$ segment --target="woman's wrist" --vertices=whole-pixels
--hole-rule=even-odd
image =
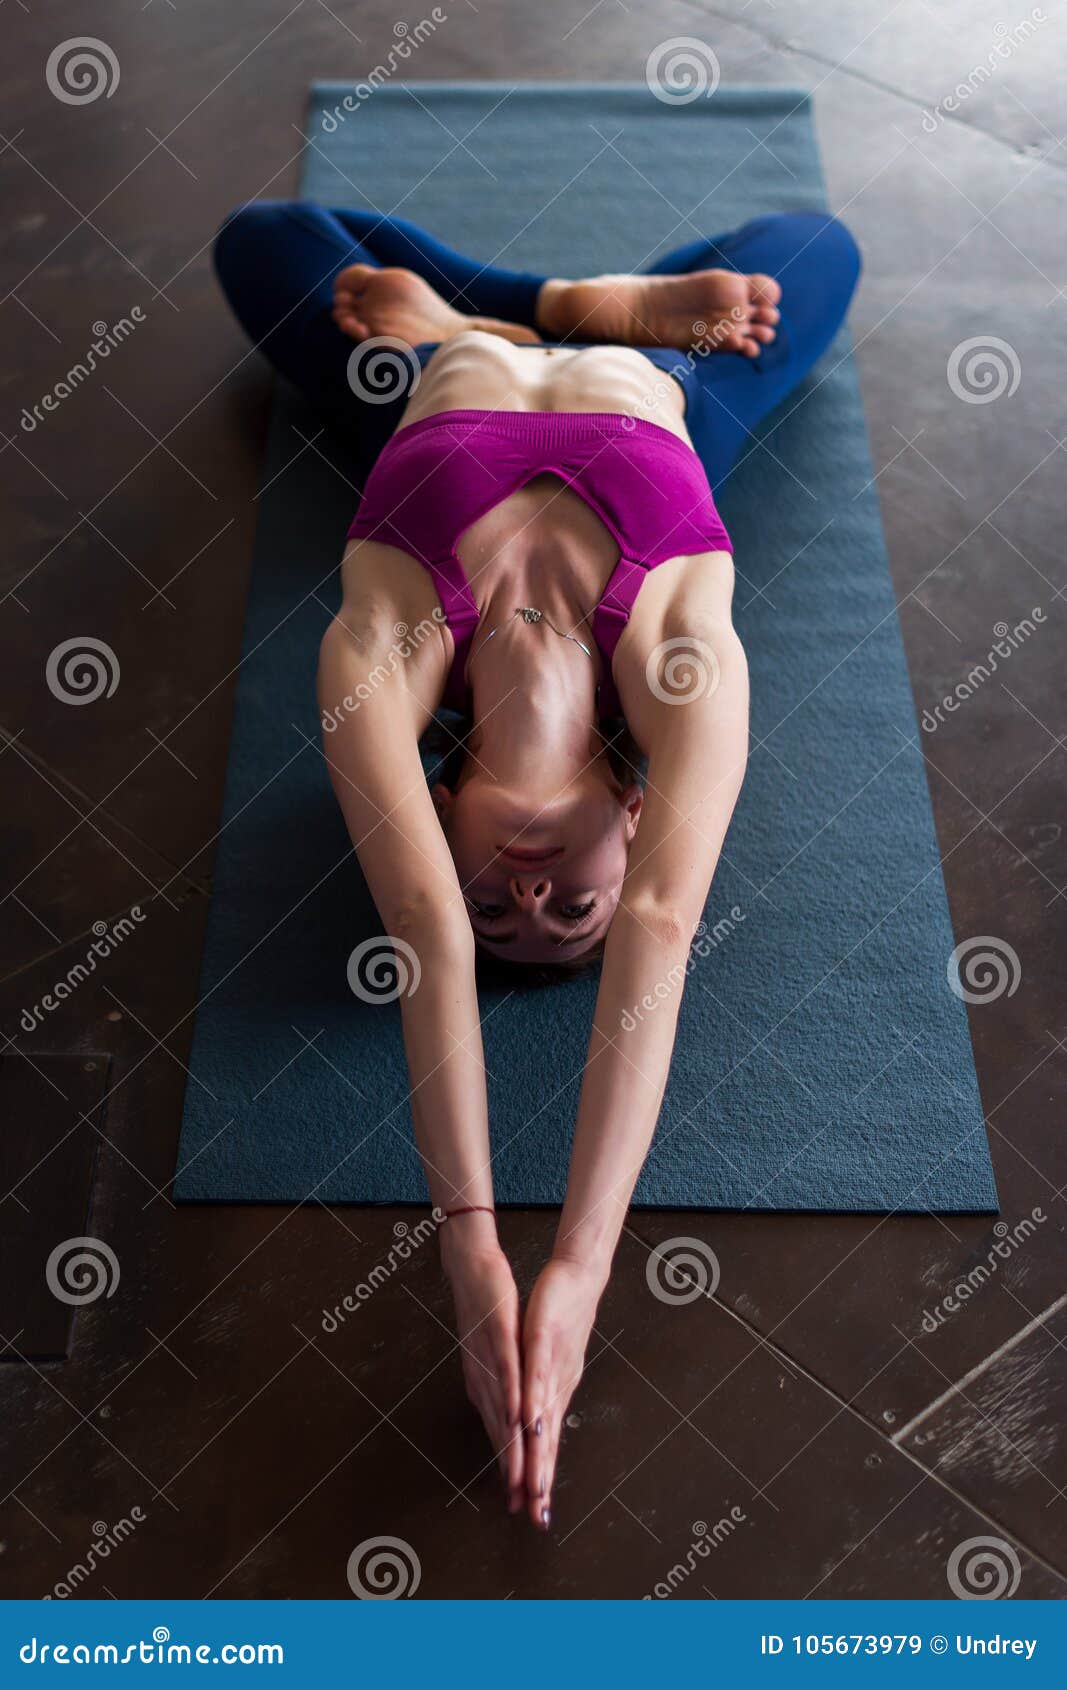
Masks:
[[[573,1242],[557,1238],[551,1257],[553,1263],[563,1265],[585,1281],[598,1298],[606,1288],[610,1276],[613,1252],[593,1249],[585,1250],[575,1246]]]
[[[498,1252],[500,1247],[494,1210],[468,1209],[463,1205],[463,1212],[450,1214],[440,1225],[441,1260],[446,1276],[462,1269],[463,1265],[479,1255]]]

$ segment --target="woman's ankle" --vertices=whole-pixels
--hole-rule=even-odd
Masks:
[[[538,294],[535,310],[535,320],[538,329],[549,338],[559,339],[573,327],[573,312],[570,308],[569,297],[574,284],[568,280],[552,278],[543,283]]]

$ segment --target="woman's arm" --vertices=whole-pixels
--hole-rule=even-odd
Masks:
[[[493,1202],[485,1079],[472,934],[457,876],[429,794],[417,747],[439,691],[444,657],[434,625],[424,643],[396,637],[397,605],[348,596],[322,640],[318,688],[325,756],[337,799],[387,935],[417,958],[418,986],[400,999],[414,1125],[432,1202],[438,1210]],[[521,1443],[512,1435],[519,1408],[518,1297],[498,1242],[493,1214],[476,1213],[453,1218],[441,1227],[442,1260],[454,1290],[467,1391],[482,1414],[511,1492],[521,1485]]]
[[[415,953],[419,986],[399,999],[412,1091],[412,1110],[432,1202],[443,1210],[463,1204],[492,1203],[487,1114],[472,935],[456,873],[429,794],[418,753],[418,739],[428,721],[417,651],[405,659],[393,629],[397,617],[347,602],[327,630],[321,646],[318,691],[324,730],[324,756],[354,846],[387,935]]]
[[[538,1507],[542,1476],[551,1485],[559,1426],[582,1367],[585,1348],[635,1183],[652,1140],[668,1076],[689,953],[742,781],[747,755],[748,686],[746,660],[729,615],[729,560],[717,560],[718,590],[698,611],[677,600],[658,623],[659,642],[685,640],[654,660],[651,685],[644,662],[616,668],[627,718],[649,756],[647,791],[618,906],[609,932],[578,1113],[567,1192],[551,1261],[534,1293],[526,1319],[526,1417],[543,1423],[543,1433],[528,1445],[528,1479]],[[686,697],[685,675],[675,671],[676,692],[656,665],[676,660],[687,652],[693,695]],[[655,1013],[640,1013],[645,996],[656,1005]]]

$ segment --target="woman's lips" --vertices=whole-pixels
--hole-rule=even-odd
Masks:
[[[538,866],[554,860],[562,854],[563,847],[534,850],[510,845],[496,847],[500,856],[517,863]]]

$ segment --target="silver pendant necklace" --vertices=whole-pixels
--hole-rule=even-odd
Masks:
[[[512,615],[522,618],[528,624],[535,624],[543,621],[560,637],[578,645],[590,661],[594,661],[592,652],[588,646],[574,635],[566,633],[557,627],[543,611],[531,606],[519,606]],[[501,624],[497,624],[480,642],[476,650],[471,652],[466,665],[468,671],[473,658],[500,630]]]

